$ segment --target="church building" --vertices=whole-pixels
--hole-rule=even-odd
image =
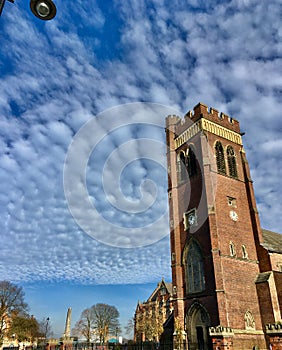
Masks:
[[[243,145],[239,122],[216,110],[200,103],[192,111],[187,113],[183,119],[177,116],[167,116],[166,123],[169,216],[172,276],[172,291],[174,326],[174,344],[177,337],[181,337],[183,348],[190,350],[223,350],[282,349],[282,235],[261,228],[249,167]]]

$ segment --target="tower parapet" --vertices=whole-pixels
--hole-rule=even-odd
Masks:
[[[199,119],[203,117],[213,122],[229,129],[235,132],[240,133],[240,129],[239,122],[235,119],[223,113],[219,113],[217,109],[211,108],[202,103],[198,103],[194,108],[193,110],[194,112],[191,118],[193,122],[195,122]]]
[[[175,145],[175,149],[176,149],[185,143],[200,131],[207,131],[222,138],[224,138],[238,145],[242,145],[242,138],[240,132],[239,122],[225,114],[219,112],[213,108],[208,109],[206,105],[199,103],[196,107],[195,105],[193,112],[189,111],[182,119],[177,116],[168,116],[166,120],[166,125],[167,129],[174,133]]]
[[[215,126],[229,130],[235,133],[240,134],[240,128],[239,123],[236,119],[232,118],[226,114],[222,113],[219,113],[219,111],[202,103],[198,103],[193,109],[193,111],[188,111],[185,115],[183,119],[178,116],[168,116],[166,122],[167,127],[174,125],[175,127],[175,131],[176,137],[180,135],[194,124],[198,123],[200,119],[204,119],[210,122],[210,125],[216,124]]]

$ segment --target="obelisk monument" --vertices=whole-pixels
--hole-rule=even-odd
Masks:
[[[71,330],[71,315],[72,311],[71,307],[69,307],[67,313],[66,321],[65,326],[65,331],[63,337],[64,339],[68,339],[70,338]]]

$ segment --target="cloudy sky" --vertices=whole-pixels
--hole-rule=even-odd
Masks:
[[[263,227],[282,233],[281,175],[282,129],[281,68],[282,34],[280,1],[230,0],[174,0],[137,0],[117,1],[99,0],[55,1],[58,15],[51,21],[44,22],[31,15],[28,0],[13,3],[6,2],[0,21],[1,40],[0,51],[0,213],[1,220],[0,277],[23,285],[32,312],[38,317],[50,317],[55,334],[62,335],[67,307],[74,307],[74,323],[83,309],[99,301],[119,306],[123,321],[132,316],[138,299],[147,299],[159,279],[171,280],[170,271],[163,121],[171,111],[183,115],[200,101],[239,120],[249,161]]]

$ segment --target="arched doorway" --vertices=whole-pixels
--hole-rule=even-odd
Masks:
[[[209,350],[213,348],[210,342],[209,334],[208,329],[210,326],[210,318],[208,312],[200,303],[196,302],[190,307],[186,316],[186,330],[188,338],[188,345],[189,350]]]

